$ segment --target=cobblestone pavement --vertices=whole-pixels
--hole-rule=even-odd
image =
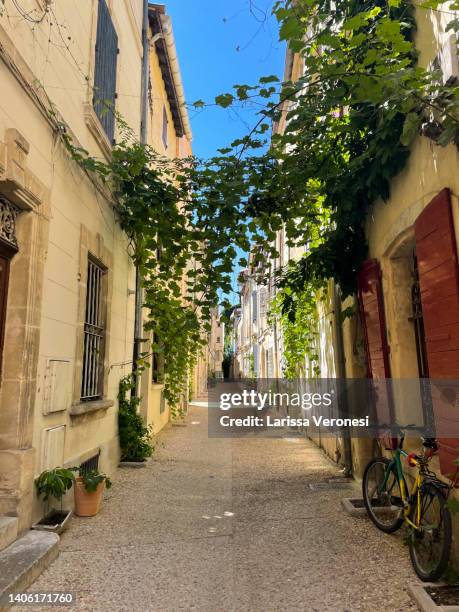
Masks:
[[[340,498],[353,494],[342,490],[312,490],[308,485],[339,476],[338,469],[311,443],[303,439],[208,439],[206,409],[194,406],[191,410],[184,427],[170,427],[160,435],[157,454],[144,470],[120,469],[99,515],[90,519],[74,518],[71,527],[62,537],[60,557],[31,587],[31,591],[73,591],[77,597],[77,604],[66,610],[125,611],[174,611],[179,610],[218,611],[378,611],[417,610],[406,591],[408,581],[416,581],[401,537],[382,534],[366,519],[348,517],[340,508]]]

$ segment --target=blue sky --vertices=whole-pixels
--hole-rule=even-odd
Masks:
[[[277,22],[270,14],[274,0],[186,0],[167,0],[166,12],[171,16],[187,101],[191,102],[201,99],[207,102],[213,102],[216,95],[231,91],[233,84],[255,84],[260,76],[274,74],[282,78],[286,46],[278,42]],[[247,133],[247,126],[252,127],[256,121],[255,110],[237,110],[238,116],[232,111],[216,108],[207,108],[200,111],[189,110],[193,131],[193,150],[196,156],[209,157],[219,148],[226,146],[233,140]],[[268,19],[264,21],[264,14],[268,14]],[[250,10],[251,5],[254,15]]]

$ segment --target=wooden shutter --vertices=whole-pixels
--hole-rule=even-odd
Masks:
[[[430,379],[459,379],[459,273],[457,249],[449,189],[443,189],[429,204],[417,218],[415,225],[416,251],[418,262],[421,297],[426,343],[429,375]],[[459,439],[440,439],[440,465],[443,474],[453,474],[457,468],[452,462],[458,455]],[[433,396],[432,399],[436,418],[443,418],[448,415],[441,414],[445,406]]]
[[[367,359],[367,374],[369,378],[381,379],[390,377],[389,348],[387,342],[383,295],[382,289],[381,270],[378,260],[372,259],[363,263],[358,275],[358,295],[365,340]]]
[[[97,35],[95,54],[95,67],[94,88],[93,107],[111,143],[113,143],[114,137],[115,118],[114,114],[116,93],[116,80],[118,45],[118,38],[105,0],[98,0],[99,9],[98,12]]]
[[[387,341],[381,270],[379,262],[373,258],[363,263],[358,275],[358,293],[361,317],[364,330],[364,335],[367,359],[367,376],[373,379],[372,388],[372,408],[375,412],[372,416],[372,422],[376,422],[382,425],[391,425],[394,421],[394,412],[391,389],[390,385],[387,385],[385,379],[390,378],[389,348]]]

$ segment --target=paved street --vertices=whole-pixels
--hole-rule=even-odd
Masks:
[[[340,490],[311,490],[309,484],[340,476],[337,470],[316,447],[302,439],[242,439],[234,440],[208,439],[206,409],[195,406],[191,408],[185,427],[170,427],[160,435],[157,453],[146,469],[118,471],[113,488],[107,492],[103,511],[93,519],[75,518],[68,532],[62,537],[60,557],[32,587],[33,591],[73,591],[79,600],[72,610],[155,611],[195,610],[200,611],[348,611],[416,610],[405,589],[407,581],[416,581],[401,536],[387,536],[378,532],[366,519],[355,519],[343,514],[339,499],[350,494]]]

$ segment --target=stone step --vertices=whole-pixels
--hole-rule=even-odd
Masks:
[[[59,535],[52,533],[30,530],[12,544],[0,552],[0,612],[8,610],[11,606],[8,602],[8,594],[25,591],[52,562],[58,555]]]
[[[9,546],[16,539],[18,531],[18,521],[17,517],[0,516],[0,551]]]

